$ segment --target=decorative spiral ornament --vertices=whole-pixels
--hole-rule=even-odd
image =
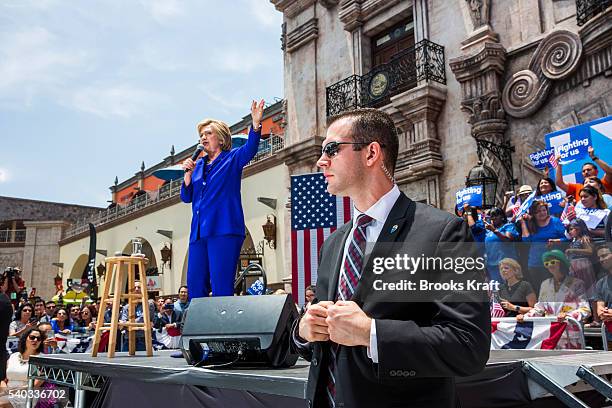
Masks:
[[[502,94],[502,102],[507,113],[515,117],[523,117],[535,107],[537,108],[539,91],[541,87],[540,81],[534,72],[530,70],[523,70],[514,74],[504,87]]]
[[[564,78],[571,74],[578,66],[582,53],[582,44],[578,35],[566,30],[560,30],[547,37],[539,47],[540,62],[543,75],[552,80],[556,80]]]

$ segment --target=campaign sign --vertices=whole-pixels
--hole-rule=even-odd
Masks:
[[[537,197],[538,200],[543,201],[549,204],[549,210],[550,214],[557,215],[561,214],[564,208],[559,205],[563,200],[563,193],[560,191],[555,191],[550,193]]]
[[[456,203],[457,209],[462,210],[465,204],[474,207],[482,207],[482,191],[483,189],[482,184],[478,186],[474,186],[468,187],[458,191],[456,194]]]
[[[535,152],[530,154],[529,157],[536,168],[541,170],[549,166],[549,159],[554,153],[554,149],[546,149]]]
[[[605,158],[612,157],[612,115],[573,127],[548,134],[545,137],[546,148],[549,149],[553,148],[560,153],[563,167],[563,178],[566,183],[582,183],[583,181],[581,172],[583,163],[592,162],[588,155],[588,145],[593,146],[596,155],[601,158]],[[599,178],[603,176],[603,170],[599,167]],[[551,173],[550,177],[554,180],[554,169],[551,169]]]

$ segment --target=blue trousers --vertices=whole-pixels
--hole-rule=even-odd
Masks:
[[[189,250],[187,280],[187,285],[189,290],[190,298],[207,297],[212,290],[212,296],[232,296],[234,292],[234,280],[241,247],[245,236],[231,235],[224,235],[202,238],[189,244]]]

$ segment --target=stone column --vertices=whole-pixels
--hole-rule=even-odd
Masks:
[[[512,172],[511,147],[505,137],[505,131],[508,126],[505,116],[505,112],[501,103],[501,90],[500,79],[503,74],[506,52],[503,46],[495,41],[496,35],[491,34],[485,38],[477,35],[478,41],[474,40],[474,32],[468,39],[471,44],[463,48],[468,51],[476,48],[477,50],[467,55],[455,58],[450,61],[450,67],[461,87],[462,95],[461,109],[468,114],[468,122],[471,126],[471,135],[477,142],[479,157],[482,162],[495,170],[498,176],[498,184],[497,193],[499,200],[503,196],[503,192],[515,182],[509,176]]]
[[[64,230],[70,225],[66,222],[62,221],[26,221],[24,224],[26,228],[26,240],[24,248],[23,265],[22,276],[29,290],[33,287],[37,288],[37,294],[44,298],[49,298],[55,294],[53,278],[57,275],[58,267],[51,264],[59,262],[59,242],[62,238]]]

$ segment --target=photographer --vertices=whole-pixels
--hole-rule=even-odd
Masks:
[[[25,288],[25,283],[21,277],[21,271],[17,268],[7,267],[4,272],[0,278],[0,290],[8,296],[14,306],[17,306],[19,301],[19,295],[23,293]]]

